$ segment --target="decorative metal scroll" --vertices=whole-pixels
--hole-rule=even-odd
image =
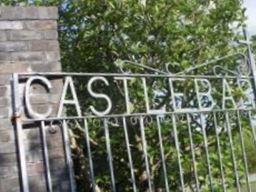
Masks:
[[[248,76],[251,74],[251,70],[249,64],[249,60],[246,54],[244,53],[235,53],[233,54],[228,55],[221,57],[219,57],[201,64],[198,64],[194,66],[188,68],[183,71],[176,73],[175,73],[169,70],[170,66],[175,66],[173,65],[175,64],[170,62],[165,64],[164,71],[159,70],[142,64],[126,60],[120,60],[120,59],[115,62],[115,64],[119,69],[121,73],[126,74],[132,74],[132,68],[140,69],[142,70],[146,70],[150,73],[167,75],[169,74],[182,75],[189,74],[192,72],[201,68],[204,68],[204,71],[208,74],[216,75],[220,75],[220,72],[224,72],[224,74],[226,74],[238,76],[243,75]],[[224,63],[229,59],[233,59],[233,63],[237,64],[233,64],[233,68],[232,69],[228,69],[219,64],[216,63],[220,62]],[[175,65],[179,65],[176,62]]]

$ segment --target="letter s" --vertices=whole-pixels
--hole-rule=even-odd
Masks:
[[[112,103],[110,99],[107,95],[104,94],[96,93],[92,90],[92,85],[95,81],[99,80],[103,81],[108,87],[109,84],[106,78],[102,77],[93,77],[89,80],[88,85],[88,90],[89,94],[95,98],[102,98],[106,100],[107,102],[107,106],[106,110],[102,111],[98,111],[92,106],[90,106],[90,108],[95,115],[99,116],[103,116],[109,113],[112,107]]]

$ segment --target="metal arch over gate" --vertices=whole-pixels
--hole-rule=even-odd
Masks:
[[[75,132],[78,128],[83,134],[89,177],[89,189],[95,191],[151,191],[227,191],[235,187],[237,191],[252,191],[250,180],[250,173],[245,145],[245,132],[249,132],[256,144],[255,121],[255,98],[253,80],[250,71],[246,73],[240,70],[235,72],[219,66],[207,67],[214,72],[204,75],[175,75],[156,71],[152,74],[110,73],[55,73],[13,74],[13,88],[16,125],[18,140],[22,187],[25,192],[29,192],[26,160],[23,139],[23,130],[26,125],[37,123],[40,127],[42,137],[46,184],[47,191],[53,191],[47,142],[45,131],[48,126],[58,125],[62,130],[71,191],[76,191],[73,170],[69,137],[69,130]],[[63,87],[61,91],[57,111],[49,103],[46,112],[40,113],[33,107],[31,89],[34,84],[41,84],[45,89],[45,93],[50,97],[53,91],[51,82],[54,78],[63,80]],[[106,181],[99,180],[99,175],[104,176]],[[126,178],[124,182],[122,175]],[[26,117],[22,113],[26,112]],[[104,151],[99,153],[99,149]],[[106,163],[102,163],[105,158]]]

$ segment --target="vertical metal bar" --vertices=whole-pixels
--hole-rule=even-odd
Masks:
[[[179,141],[178,137],[177,128],[176,118],[174,113],[171,114],[173,130],[174,134],[175,145],[177,154],[179,170],[180,180],[180,185],[182,189],[182,192],[186,191],[185,190],[184,180],[183,171],[182,167],[181,162],[180,148]],[[169,83],[171,95],[172,102],[172,106],[174,111],[177,110],[175,95],[174,90],[174,86],[171,79],[169,77]]]
[[[198,177],[197,170],[195,157],[194,146],[192,134],[191,127],[191,120],[188,113],[186,113],[187,123],[189,134],[190,145],[192,157],[193,168],[196,184],[196,191],[199,192],[200,192],[199,186],[199,182]]]
[[[17,144],[19,160],[20,174],[21,186],[21,190],[24,192],[29,192],[28,178],[27,173],[26,161],[24,144],[22,123],[20,118],[21,114],[20,113],[21,107],[19,95],[19,79],[18,74],[14,73],[12,77],[12,90],[13,104],[13,108],[16,132],[17,136]]]
[[[41,124],[40,129],[42,141],[43,147],[43,154],[45,170],[46,178],[47,191],[50,192],[52,192],[52,186],[51,175],[49,161],[49,156],[47,143],[45,131],[46,127],[45,126],[45,122],[43,121],[41,121]]]
[[[223,166],[222,158],[221,149],[219,137],[218,128],[217,130],[218,127],[216,115],[215,111],[213,114],[214,120],[214,125],[216,137],[217,143],[217,148],[219,161],[220,165],[221,179],[222,188],[224,192],[226,192],[225,179],[224,175]]]
[[[161,158],[162,162],[164,176],[165,184],[166,192],[170,192],[169,191],[168,177],[167,172],[165,159],[164,150],[162,137],[161,128],[159,117],[159,116],[156,116],[157,122],[158,135],[160,147]]]
[[[92,185],[92,188],[93,192],[96,192],[96,187],[95,180],[94,171],[92,157],[91,149],[90,144],[90,139],[88,127],[87,119],[84,119],[85,133],[84,131],[85,141],[86,139],[87,152],[89,161],[90,173],[90,177]]]
[[[179,167],[180,183],[182,190],[182,192],[185,192],[185,188],[184,181],[183,171],[181,163],[180,150],[178,136],[177,129],[176,118],[174,114],[172,114],[172,120],[173,126],[174,136],[175,144],[178,160]]]
[[[243,157],[244,167],[245,168],[246,182],[248,191],[250,192],[252,191],[249,180],[249,175],[247,162],[247,158],[245,148],[244,140],[243,136],[243,132],[241,123],[240,119],[241,119],[240,113],[241,112],[237,111],[237,117],[239,132],[241,145]]]
[[[133,191],[136,192],[137,190],[135,178],[134,171],[133,162],[130,148],[129,135],[128,137],[127,125],[125,117],[123,117],[123,125],[125,137],[126,145],[128,156],[129,163],[131,175],[132,183],[133,187]]]
[[[209,183],[211,190],[212,191],[213,191],[212,178],[211,168],[209,156],[208,145],[207,136],[205,128],[206,127],[204,122],[203,119],[203,115],[204,114],[200,113],[200,118],[201,126],[203,134],[203,142],[205,150],[206,158],[207,167],[209,176]]]
[[[106,140],[106,144],[108,159],[110,171],[111,179],[112,188],[113,192],[116,192],[115,179],[114,173],[113,162],[112,154],[111,150],[110,139],[109,132],[108,123],[106,118],[104,118],[104,128]]]
[[[205,128],[206,128],[206,125],[204,121],[203,122],[204,118],[202,111],[201,113],[200,111],[199,116],[200,116],[201,128],[203,135],[203,142],[205,150],[206,158],[207,167],[208,171],[209,179],[209,185],[212,192],[213,192],[212,177],[210,161],[209,157],[208,144],[207,136]],[[203,109],[202,108],[201,103],[200,105],[201,101],[201,96],[199,94],[199,88],[198,84],[195,78],[194,82],[195,80],[195,84],[196,94],[197,100],[199,104],[199,110]]]
[[[148,179],[149,191],[152,192],[153,192],[153,189],[151,180],[150,167],[148,159],[147,148],[147,144],[146,140],[145,133],[144,121],[142,116],[140,116],[140,129],[142,140],[142,144],[144,159],[145,159],[146,171]]]
[[[253,139],[254,139],[254,143],[256,146],[256,132],[253,124],[255,123],[252,122],[252,118],[251,111],[248,111],[248,115],[251,129],[252,129]]]
[[[237,191],[239,192],[241,191],[240,187],[239,178],[237,171],[237,166],[235,156],[234,147],[232,137],[231,127],[229,119],[229,116],[227,112],[225,112],[225,117],[227,130],[229,139],[231,154],[231,156],[233,164],[233,168],[235,172],[235,177],[236,181]]]
[[[73,163],[71,153],[69,137],[68,133],[68,129],[66,120],[63,120],[63,133],[64,147],[66,163],[68,168],[68,172],[70,181],[70,186],[71,192],[75,192],[76,191],[74,175],[73,168]]]

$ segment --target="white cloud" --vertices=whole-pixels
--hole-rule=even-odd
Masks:
[[[256,35],[256,0],[244,0],[244,5],[246,8],[247,9],[246,14],[248,18],[247,24],[248,28],[248,31],[250,35]]]

